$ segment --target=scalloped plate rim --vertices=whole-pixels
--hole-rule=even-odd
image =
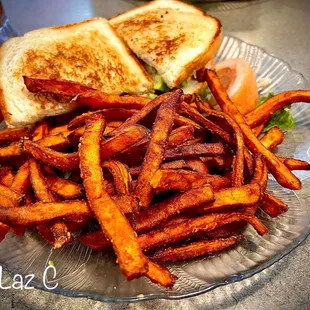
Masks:
[[[110,297],[98,294],[81,291],[75,291],[67,289],[60,289],[48,290],[39,280],[35,279],[29,283],[31,285],[37,289],[55,294],[75,298],[88,298],[97,301],[112,303],[131,303],[157,299],[174,300],[178,300],[197,296],[223,286],[241,281],[250,278],[255,275],[272,266],[290,253],[306,240],[310,233],[310,225],[297,239],[298,241],[293,241],[291,245],[287,247],[281,252],[255,268],[233,274],[221,281],[211,283],[199,289],[188,290],[187,292],[183,293],[174,292],[172,293],[167,292],[159,293],[153,293],[141,296],[125,297]],[[293,74],[298,75],[302,79],[304,83],[308,83],[310,86],[310,82],[305,78],[303,74],[297,71],[293,70],[290,64],[282,59],[279,58],[272,54],[267,53],[265,49],[253,44],[248,43],[231,35],[224,34],[227,39],[232,38],[240,43],[244,43],[248,46],[255,48],[259,48],[262,52],[273,58],[282,62],[289,70]],[[15,274],[4,264],[0,263],[3,268],[12,278]]]

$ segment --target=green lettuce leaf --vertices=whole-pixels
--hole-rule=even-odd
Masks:
[[[290,112],[290,107],[292,106],[286,106],[274,113],[269,121],[265,126],[263,130],[263,133],[267,131],[271,128],[276,126],[280,128],[282,130],[291,130],[294,128],[295,124],[294,118],[292,116]],[[263,104],[266,101],[271,98],[276,94],[272,93],[269,93],[268,95],[260,98],[258,104],[259,105]]]

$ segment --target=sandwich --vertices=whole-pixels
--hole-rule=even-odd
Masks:
[[[15,127],[26,126],[41,120],[46,117],[70,112],[78,107],[77,103],[71,98],[64,104],[65,97],[60,99],[46,95],[30,93],[24,86],[23,75],[38,77],[63,79],[85,84],[93,88],[112,94],[144,94],[153,92],[153,82],[145,69],[111,27],[107,20],[100,18],[94,18],[78,23],[41,29],[29,32],[22,37],[13,38],[4,43],[0,51],[0,107],[8,126]]]
[[[112,26],[138,58],[144,62],[146,68],[154,81],[154,86],[155,90],[164,91],[178,87],[187,87],[186,92],[196,92],[202,85],[193,79],[196,71],[204,67],[210,62],[212,62],[221,42],[222,33],[221,28],[221,23],[215,18],[206,14],[205,12],[195,7],[179,1],[171,0],[157,0],[141,6],[114,17],[109,20]]]

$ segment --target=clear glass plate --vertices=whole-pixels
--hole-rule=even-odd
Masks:
[[[0,263],[13,275],[17,273],[23,275],[34,274],[35,278],[31,284],[40,289],[46,289],[43,284],[43,272],[51,259],[54,263],[57,273],[55,280],[50,273],[48,286],[53,286],[57,281],[58,287],[52,292],[73,297],[86,297],[98,300],[112,302],[129,302],[160,298],[171,299],[185,298],[204,293],[220,286],[250,277],[275,263],[295,248],[310,234],[310,206],[309,202],[310,172],[306,171],[300,171],[295,174],[303,180],[303,190],[296,192],[284,189],[271,178],[267,189],[289,205],[289,212],[274,220],[262,212],[261,217],[265,225],[269,228],[270,232],[267,236],[261,237],[249,226],[245,232],[245,240],[236,247],[215,256],[168,265],[169,269],[178,276],[178,280],[173,290],[167,290],[153,284],[146,279],[140,279],[129,282],[121,275],[115,261],[115,257],[99,252],[93,252],[85,246],[76,242],[62,249],[54,250],[34,231],[28,233],[22,238],[9,234],[0,245]],[[256,46],[250,45],[235,38],[226,35],[217,56],[217,61],[240,57],[246,59],[255,70],[258,80],[265,78],[271,78],[271,85],[260,91],[262,95],[272,91],[278,93],[285,90],[310,88],[310,84],[299,73],[292,71],[287,63],[267,53],[262,49]],[[302,103],[293,105],[292,112],[296,121],[296,127],[292,132],[286,133],[284,144],[277,151],[278,153],[309,161],[310,133],[310,105]]]

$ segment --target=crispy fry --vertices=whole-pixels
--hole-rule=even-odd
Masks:
[[[207,167],[212,168],[221,168],[219,169],[227,168],[231,167],[232,163],[232,157],[226,156],[218,156],[216,157],[200,157],[201,160],[205,163]]]
[[[245,221],[255,225],[255,229],[259,228],[259,232],[263,234],[263,227],[261,223],[253,216],[248,215],[236,212],[230,212],[228,213],[214,213],[191,219],[185,222],[175,226],[169,226],[160,230],[154,231],[144,235],[139,236],[139,243],[141,247],[144,251],[148,251],[169,244],[184,240],[201,232],[207,232],[227,224],[238,221]]]
[[[30,181],[37,199],[43,202],[54,202],[56,201],[55,197],[49,189],[47,181],[42,172],[40,166],[34,159],[30,159],[29,162],[30,177]],[[64,222],[59,221],[54,223],[49,226],[54,238],[53,243],[54,248],[59,248],[66,244],[71,240],[71,236]],[[50,238],[47,239],[50,241]]]
[[[195,138],[194,133],[194,127],[190,126],[182,126],[173,130],[172,130],[171,134],[168,140],[168,148],[171,148],[176,146],[182,144],[188,140],[194,139]]]
[[[26,198],[22,195],[10,189],[10,188],[3,185],[0,185],[0,203],[1,207],[16,207],[22,205],[25,199]]]
[[[105,116],[106,121],[120,121],[124,122],[138,112],[139,112],[139,110],[120,108],[116,108],[114,109],[109,109],[103,110],[104,118]],[[110,136],[112,135],[110,134],[109,134]],[[114,133],[114,130],[113,131]]]
[[[310,90],[294,90],[292,91],[286,91],[276,95],[269,99],[261,105],[249,113],[245,116],[245,120],[249,127],[252,128],[258,125],[262,122],[270,119],[271,116],[277,111],[287,105],[298,102],[310,102]]]
[[[163,163],[161,167],[163,168],[161,169],[186,169],[191,170],[205,174],[208,174],[208,169],[201,159],[189,159],[187,160],[177,160],[169,162]],[[137,167],[133,167],[129,168],[130,173],[132,177],[137,177],[140,173],[142,168],[143,167],[139,166]]]
[[[146,273],[148,269],[148,261],[142,253],[137,240],[136,234],[131,227],[127,220],[112,199],[107,193],[104,188],[104,182],[103,175],[100,164],[100,148],[101,140],[105,126],[105,122],[101,114],[94,114],[87,119],[85,132],[81,141],[79,152],[80,156],[80,168],[82,173],[82,177],[87,197],[91,207],[102,229],[111,241],[117,256],[121,271],[129,280],[140,276]]]
[[[23,76],[24,83],[28,90],[33,93],[52,93],[57,95],[70,96],[74,97],[81,93],[83,93],[94,89],[85,85],[75,82],[64,80],[33,77],[27,76]]]
[[[26,128],[8,128],[6,129],[2,129],[0,132],[0,145],[1,145],[14,140],[19,140],[24,137],[30,137],[30,131]]]
[[[242,222],[234,222],[223,226],[213,230],[207,233],[207,237],[213,239],[224,238],[229,237],[235,235],[239,235],[241,231],[245,228],[246,223]]]
[[[60,125],[62,126],[55,127],[49,130],[48,135],[57,135],[61,133],[66,136],[71,132],[68,129],[68,125],[66,124],[64,125]]]
[[[138,110],[142,109],[145,105],[151,101],[150,99],[145,97],[139,96],[124,96],[109,94],[103,92],[97,91],[89,91],[79,95],[76,99],[77,102],[83,105],[87,105],[95,109],[121,108],[130,109],[138,109]]]
[[[189,159],[185,160],[186,165],[192,170],[200,173],[207,174],[205,175],[209,174],[209,171],[207,167],[204,162],[200,159]],[[163,167],[164,169],[164,164]]]
[[[114,180],[114,184],[118,195],[124,195],[128,194],[131,190],[131,182],[132,180],[127,167],[125,165],[118,161],[113,160],[109,160],[102,163],[102,167],[108,169],[112,175]]]
[[[23,155],[23,151],[22,144],[20,141],[16,141],[11,143],[7,146],[3,147],[0,148],[0,160],[13,159],[22,155]]]
[[[307,162],[302,160],[294,159],[296,158],[291,158],[279,157],[279,160],[283,163],[289,168],[287,169],[294,170],[310,170],[310,164]]]
[[[184,116],[176,114],[174,120],[174,125],[179,127],[184,126],[191,126],[195,128],[195,130],[201,131],[203,128],[198,124],[194,121],[189,118],[188,118]]]
[[[138,125],[132,125],[134,126],[129,126],[119,133],[115,135],[109,139],[102,142],[101,145],[101,150],[100,155],[102,161],[106,160],[114,156],[132,146],[136,143],[145,138],[149,138],[149,131],[145,127]]]
[[[29,171],[29,163],[27,160],[19,169],[15,176],[13,181],[11,187],[12,190],[23,195],[26,195],[28,190],[30,186]]]
[[[151,261],[149,261],[148,266],[148,270],[146,274],[146,278],[147,277],[154,283],[159,284],[164,287],[171,288],[172,288],[177,279],[177,277],[171,274],[167,268],[163,266],[160,266]]]
[[[169,191],[173,190],[184,191],[199,187],[209,183],[213,189],[217,189],[224,188],[230,186],[230,180],[224,177],[217,175],[207,175],[197,172],[179,169],[178,170],[168,169],[160,169],[155,173],[150,182],[151,185],[156,193],[160,193]]]
[[[9,226],[0,222],[0,242],[4,239],[7,233],[9,232],[10,228]]]
[[[130,117],[121,125],[113,131],[108,134],[112,136],[119,134],[122,131],[129,126],[140,123],[140,122],[148,116],[151,112],[156,111],[165,99],[166,99],[170,96],[169,92],[158,97],[151,101],[147,104],[139,111],[135,113]]]
[[[117,160],[118,160],[127,165],[138,165],[142,163],[143,161],[149,141],[149,137],[146,137],[137,142],[131,146],[127,148],[118,154],[116,156]]]
[[[229,143],[235,150],[236,154],[235,158],[237,158],[233,162],[233,173],[232,177],[233,181],[233,186],[240,186],[243,184],[244,168],[244,160],[247,165],[248,171],[252,174],[254,168],[253,167],[254,162],[252,157],[248,150],[245,146],[243,136],[241,131],[237,123],[228,115],[224,113],[208,109],[198,103],[201,111],[208,116],[212,116],[221,121],[225,121],[233,131],[234,135],[235,141],[231,141],[231,139],[225,141]]]
[[[247,145],[252,152],[256,154],[261,154],[265,156],[268,167],[270,171],[274,176],[281,186],[291,189],[301,189],[301,183],[299,179],[291,173],[289,169],[273,154],[262,145],[253,133],[247,124],[245,120],[241,114],[229,98],[225,90],[215,72],[209,70],[205,70],[206,73],[205,76],[211,91],[215,97],[218,103],[222,108],[224,112],[228,113],[238,124],[242,131]]]
[[[242,240],[243,236],[234,237],[234,236],[226,239],[208,240],[204,240],[196,242],[191,243],[191,244],[180,247],[174,248],[168,248],[157,252],[150,257],[153,260],[159,262],[169,262],[182,261],[184,260],[211,254],[221,251],[236,244],[241,240]]]
[[[24,145],[25,151],[31,155],[38,160],[48,165],[65,171],[76,170],[79,168],[79,158],[78,153],[69,153],[67,154],[58,152],[48,148],[42,146],[29,140],[25,140]]]
[[[204,204],[195,210],[200,213],[211,212],[218,212],[223,209],[227,209],[239,207],[243,205],[250,205],[258,203],[261,198],[261,187],[257,184],[249,184],[251,185],[246,185],[238,187],[234,187],[220,190],[215,192],[214,195],[215,201]]]
[[[264,122],[257,126],[253,128],[252,127],[252,132],[254,133],[256,137],[260,137],[259,136],[262,132],[267,122],[268,121],[264,121]]]
[[[48,135],[41,139],[37,141],[38,144],[44,147],[59,151],[64,150],[69,146],[69,141],[66,136],[62,133],[60,133],[56,135]]]
[[[284,135],[282,131],[277,127],[272,127],[272,128],[268,130],[268,131],[260,140],[260,141],[264,147],[271,151],[277,147],[278,145],[282,143],[284,139]]]
[[[260,185],[263,193],[264,192],[265,192],[267,186],[268,176],[268,170],[265,161],[261,156],[257,156],[255,160],[255,168],[253,177],[251,181],[250,180],[250,184],[254,184],[256,183]]]
[[[165,161],[166,160],[170,160],[181,159],[188,158],[186,159],[209,156],[214,156],[223,155],[225,151],[222,143],[212,143],[204,144],[196,143],[198,144],[194,144],[185,146],[178,146],[174,148],[166,150],[164,154]]]
[[[84,195],[84,191],[82,186],[76,183],[66,179],[61,178],[56,175],[47,175],[46,177],[49,184],[51,190],[59,197],[63,199],[74,199],[82,197]]]
[[[5,185],[3,186],[11,187],[12,183],[14,179],[14,174],[12,168],[7,166],[2,166],[4,167],[0,167],[0,184]]]
[[[14,208],[0,208],[0,220],[7,224],[15,226],[32,226],[37,225],[53,220],[64,219],[62,218],[72,219],[72,217],[77,218],[91,218],[91,212],[86,202],[82,200],[78,201],[71,200],[71,201],[58,202],[50,203],[38,202],[31,205]]]
[[[151,137],[142,166],[142,170],[139,175],[136,187],[133,195],[138,198],[140,208],[144,209],[148,208],[153,196],[153,191],[150,182],[157,169],[159,169],[164,158],[166,146],[168,142],[168,138],[173,126],[173,122],[176,109],[183,91],[175,91],[163,101],[157,113],[156,119],[152,129]]]
[[[47,134],[48,136],[49,131],[49,127],[47,122],[45,121],[41,121],[40,123],[36,124],[36,125],[32,134],[32,141],[37,141],[43,139]]]
[[[223,138],[224,140],[229,142],[232,141],[231,136],[224,130],[206,118],[201,115],[197,110],[191,107],[187,104],[184,102],[180,104],[180,109],[181,113],[185,115],[194,121],[207,130]]]
[[[276,217],[288,211],[288,206],[283,202],[272,195],[268,193],[265,193],[260,206],[262,210],[272,217]]]
[[[204,203],[211,202],[214,198],[212,188],[208,185],[201,186],[202,187],[190,190],[184,193],[178,194],[171,197],[159,203],[154,205],[150,208],[146,210],[141,212],[137,215],[136,222],[136,231],[139,233],[145,232],[151,230],[163,222],[167,222],[169,218],[186,210],[194,208]]]

